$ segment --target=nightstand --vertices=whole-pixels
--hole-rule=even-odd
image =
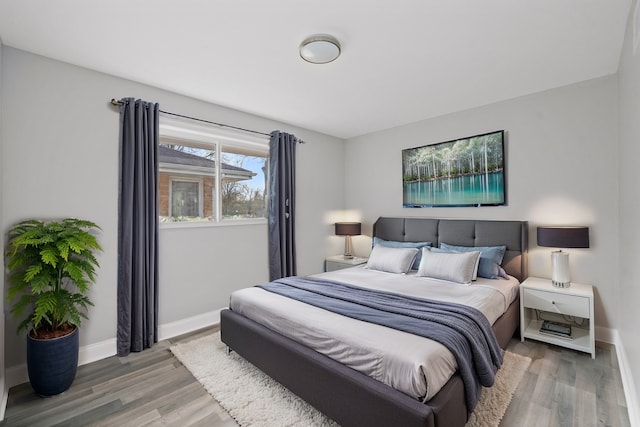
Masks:
[[[591,285],[573,283],[567,288],[560,288],[554,287],[549,279],[530,277],[520,284],[520,316],[521,340],[528,338],[588,353],[595,359],[594,312],[594,304],[593,289]],[[571,338],[556,336],[540,332],[540,327],[544,320],[548,320],[571,324]],[[578,325],[565,319],[565,315],[582,319],[582,324]]]
[[[343,255],[337,255],[325,258],[325,270],[326,272],[338,270],[353,267],[358,265],[365,264],[368,260],[368,258],[356,257],[349,259],[345,259]]]

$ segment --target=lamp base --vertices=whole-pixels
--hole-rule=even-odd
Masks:
[[[352,259],[354,258],[353,251],[352,240],[350,235],[347,235],[345,239],[344,259]]]
[[[552,284],[554,287],[561,288],[569,288],[570,286],[570,282],[560,282],[553,280],[552,279]]]
[[[553,286],[560,288],[568,288],[570,285],[570,281],[569,258],[569,254],[560,250],[552,252],[551,256],[552,268],[552,272],[551,279]]]

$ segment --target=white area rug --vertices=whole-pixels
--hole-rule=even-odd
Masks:
[[[335,422],[328,418],[235,353],[226,356],[224,344],[220,340],[219,333],[170,347],[173,353],[205,388],[242,427],[327,426],[338,426]],[[521,379],[531,362],[531,359],[506,351],[503,365],[497,375],[494,386],[488,389],[483,389],[480,400],[466,427],[487,427],[498,426]]]

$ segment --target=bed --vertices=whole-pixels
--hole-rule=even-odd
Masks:
[[[467,406],[465,402],[463,382],[458,372],[454,373],[435,394],[425,402],[334,360],[246,316],[231,310],[221,312],[221,338],[226,345],[343,426],[376,425],[431,426],[463,426],[467,419]],[[392,218],[380,217],[373,226],[373,236],[387,241],[406,242],[419,242],[430,241],[435,246],[445,243],[462,246],[484,246],[505,245],[506,249],[502,264],[506,273],[520,281],[527,277],[527,223],[520,221],[455,220],[424,218]],[[499,345],[504,348],[518,327],[518,301],[516,293],[513,301],[492,326]]]

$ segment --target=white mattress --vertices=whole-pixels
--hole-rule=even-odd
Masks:
[[[256,287],[236,291],[231,295],[230,309],[338,361],[418,399],[428,400],[436,394],[458,368],[453,354],[442,345],[434,341],[408,333],[342,316]],[[492,324],[503,314],[517,295],[519,283],[516,278],[491,280],[479,278],[469,286],[433,279],[415,276],[415,272],[405,275],[370,270],[361,266],[320,274],[315,276],[368,288],[384,290],[419,297],[459,303],[480,309]]]

